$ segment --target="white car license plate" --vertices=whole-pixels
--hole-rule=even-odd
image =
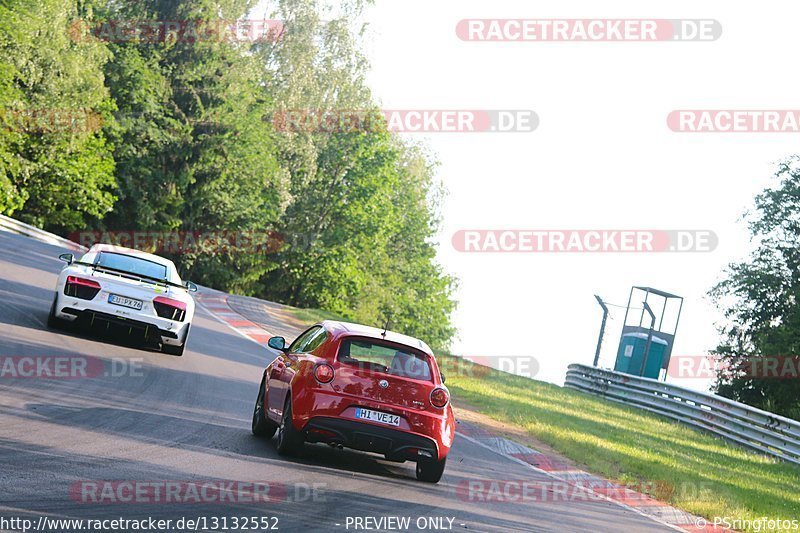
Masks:
[[[357,418],[394,426],[400,426],[400,417],[396,415],[380,412],[362,408],[357,408],[355,413]]]
[[[130,308],[138,310],[142,309],[143,302],[140,300],[133,299],[126,297],[113,294],[110,294],[108,298],[109,303]]]

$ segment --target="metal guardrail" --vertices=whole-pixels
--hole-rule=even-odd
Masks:
[[[4,215],[0,215],[0,230],[4,230],[34,238],[47,243],[68,248],[74,251],[86,251],[87,248],[79,244],[69,240],[30,225],[26,224]]]
[[[604,397],[609,400],[632,406],[673,419],[687,425],[710,432],[732,442],[800,466],[800,422],[771,413],[712,394],[704,393],[650,379],[573,363],[568,368],[565,386]]]

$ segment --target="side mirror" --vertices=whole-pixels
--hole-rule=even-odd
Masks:
[[[190,281],[185,281],[184,285],[190,293],[191,292],[197,292],[198,288],[196,284]]]
[[[441,378],[441,382],[444,384],[446,380],[446,376],[442,373],[440,375]]]
[[[280,336],[276,336],[270,338],[267,343],[269,347],[283,352],[287,350],[285,338]]]
[[[69,253],[65,253],[60,255],[59,254],[59,259],[65,262],[69,265],[73,264],[74,258],[73,254]]]

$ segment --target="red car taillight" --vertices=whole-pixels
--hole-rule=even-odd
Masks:
[[[186,313],[186,303],[163,296],[154,297],[153,304],[156,312],[159,317],[177,321],[183,321]]]
[[[436,387],[431,393],[430,396],[431,404],[438,408],[444,408],[447,404],[449,400],[449,393],[445,389]]]
[[[101,289],[101,285],[96,281],[75,276],[67,276],[67,278],[64,289],[64,294],[71,297],[88,300],[93,299]]]
[[[330,365],[322,363],[316,366],[314,370],[314,376],[317,381],[321,383],[328,383],[332,381],[334,377],[334,369]]]

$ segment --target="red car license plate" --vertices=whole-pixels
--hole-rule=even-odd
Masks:
[[[357,408],[355,414],[357,418],[394,426],[400,426],[400,417],[396,415],[380,412],[362,408]]]

